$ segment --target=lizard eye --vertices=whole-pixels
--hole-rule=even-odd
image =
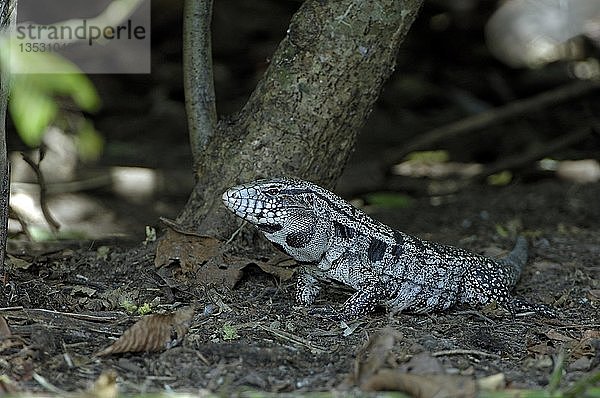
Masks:
[[[264,193],[265,193],[271,196],[275,196],[279,193],[279,189],[277,188],[272,187],[265,190]]]

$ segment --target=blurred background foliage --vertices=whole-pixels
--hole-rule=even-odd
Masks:
[[[44,135],[52,125],[58,126],[75,135],[78,148],[83,159],[95,159],[101,154],[103,142],[101,135],[94,129],[93,124],[81,111],[93,112],[99,109],[101,101],[95,88],[87,76],[82,73],[76,66],[64,58],[51,52],[23,52],[18,49],[20,43],[14,40],[4,38],[0,43],[0,67],[10,74],[10,90],[9,111],[16,130],[25,144],[31,147],[39,147]],[[46,65],[49,74],[29,73],[29,67],[40,63]],[[50,73],[53,69],[62,73]]]
[[[590,114],[597,113],[598,102],[590,95],[530,112],[457,137],[443,139],[391,162],[384,154],[403,151],[406,146],[431,130],[497,109],[581,79],[598,80],[598,25],[600,2],[593,0],[571,0],[447,1],[427,0],[398,55],[397,66],[358,139],[355,151],[337,187],[338,192],[365,205],[402,208],[413,202],[405,197],[435,196],[436,204],[461,188],[457,181],[474,177],[488,165],[527,149],[543,147],[550,140],[569,135],[579,126],[590,124]],[[46,156],[41,164],[50,192],[50,207],[66,222],[76,213],[73,203],[59,205],[66,195],[78,192],[84,199],[78,218],[104,215],[105,221],[87,222],[96,234],[100,230],[136,233],[143,239],[143,223],[154,222],[159,215],[175,217],[193,187],[181,71],[182,0],[152,0],[152,74],[140,75],[83,75],[75,72],[67,75],[14,75],[8,143],[14,168],[13,181],[30,196],[35,178],[15,153],[48,141]],[[219,117],[227,120],[244,104],[264,72],[277,45],[286,34],[290,18],[303,2],[295,0],[219,0],[214,3],[213,24],[214,76]],[[483,182],[494,185],[507,185],[518,179],[532,181],[556,175],[567,166],[584,182],[598,179],[598,144],[591,135],[547,157],[543,163],[497,174]],[[65,61],[55,57],[22,59],[12,60],[24,68],[39,61],[63,66]],[[11,67],[7,57],[1,58],[2,68]],[[569,165],[566,160],[589,161]],[[82,166],[79,160],[97,159]],[[117,203],[108,194],[117,193]]]

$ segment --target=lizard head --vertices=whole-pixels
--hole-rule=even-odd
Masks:
[[[258,180],[231,188],[224,193],[222,197],[225,206],[236,215],[253,224],[265,233],[272,233],[283,229],[290,218],[299,213],[309,213],[313,211],[310,183],[304,181],[285,178],[278,178],[266,180]]]
[[[332,193],[312,183],[298,179],[282,178],[267,180],[259,180],[231,188],[224,193],[222,198],[225,205],[233,213],[256,226],[277,248],[301,262],[309,262],[313,263],[321,261],[329,246],[331,237],[335,231],[332,216],[357,210]]]
[[[328,241],[331,231],[328,218],[319,213],[322,207],[318,199],[320,188],[312,183],[301,180],[285,178],[279,178],[268,180],[259,180],[231,188],[222,195],[225,206],[235,214],[254,225],[278,248],[300,262],[318,262],[323,256],[328,247]]]

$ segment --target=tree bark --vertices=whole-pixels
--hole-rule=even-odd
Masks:
[[[265,74],[243,109],[235,116],[219,122],[196,168],[197,183],[178,220],[180,224],[199,233],[227,237],[237,228],[236,220],[221,205],[221,195],[229,186],[262,177],[293,176],[313,181],[326,187],[332,187],[341,173],[355,142],[355,138],[370,112],[384,83],[394,69],[398,49],[416,15],[423,0],[351,0],[329,1],[307,0],[292,18],[287,35],[279,45]]]
[[[10,188],[10,170],[7,156],[6,139],[6,118],[7,104],[9,92],[9,76],[7,71],[3,68],[0,72],[0,273],[4,274],[4,261],[6,253],[6,245],[8,229],[8,215]],[[0,0],[0,34],[6,34],[9,30],[16,20],[16,0]]]
[[[217,122],[217,118],[213,77],[211,33],[210,29],[212,16],[213,0],[185,0],[184,7],[183,63],[185,100],[192,157],[194,167],[198,164],[209,140],[214,134]]]

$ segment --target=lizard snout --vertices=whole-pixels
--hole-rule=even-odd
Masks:
[[[241,199],[239,192],[239,190],[235,189],[232,188],[224,192],[222,196],[222,200],[226,207],[231,208],[235,203]]]

